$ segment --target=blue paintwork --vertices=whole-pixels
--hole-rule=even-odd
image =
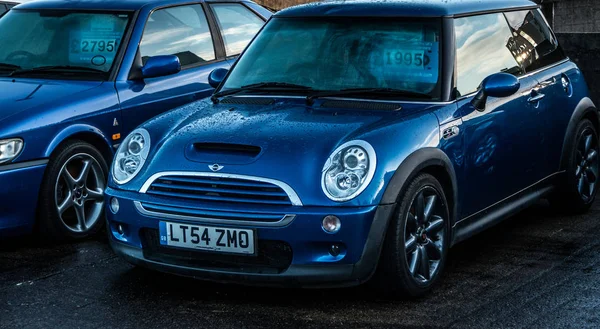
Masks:
[[[325,97],[308,106],[304,97],[262,96],[275,99],[271,105],[233,104],[213,103],[207,99],[190,104],[150,120],[141,126],[149,132],[152,141],[148,159],[139,174],[125,185],[117,185],[110,179],[107,200],[116,196],[122,205],[117,215],[107,210],[114,249],[131,261],[179,273],[220,280],[245,280],[258,277],[265,283],[298,271],[298,266],[317,265],[313,269],[293,277],[310,276],[316,282],[326,283],[331,279],[325,276],[316,279],[328,266],[358,263],[365,250],[378,207],[389,206],[384,200],[385,192],[400,193],[390,182],[394,175],[403,169],[408,157],[433,148],[450,158],[449,170],[455,179],[456,193],[452,198],[457,201],[453,224],[483,210],[560,171],[561,152],[569,121],[580,101],[589,97],[587,86],[577,66],[567,59],[557,65],[519,78],[502,74],[489,78],[484,85],[489,94],[484,111],[478,111],[472,104],[474,95],[438,102],[397,102],[400,111],[373,111],[344,108],[324,108]],[[183,269],[147,261],[141,252],[140,228],[158,229],[159,218],[141,214],[134,207],[134,201],[201,209],[220,212],[254,212],[264,214],[296,214],[297,218],[288,226],[275,228],[255,227],[259,239],[283,240],[291,244],[294,255],[290,271],[279,275],[254,275],[223,271],[220,278],[213,270],[204,268]],[[209,167],[216,163],[225,167],[219,173],[262,177],[281,181],[293,188],[302,202],[303,206],[280,206],[199,201],[179,201],[138,192],[152,175],[164,171],[211,172]],[[277,16],[376,15],[446,16],[504,8],[531,7],[533,3],[526,1],[434,1],[355,2],[311,4],[282,11]],[[352,140],[362,140],[371,143],[378,157],[373,180],[360,195],[349,201],[335,202],[326,197],[320,183],[322,169],[327,157],[340,145]],[[190,145],[197,142],[253,145],[261,148],[261,153],[250,161],[238,161],[218,153],[195,156]],[[548,86],[546,90],[534,89],[538,84],[563,74],[571,80],[573,90],[569,95],[561,90],[560,83]],[[322,218],[333,213],[342,220],[342,227],[338,234],[328,234],[321,229]],[[328,254],[329,244],[336,242],[345,246],[341,256],[333,257]],[[444,128],[453,126],[461,128],[454,138],[444,139],[441,133]],[[529,99],[542,91],[549,96],[535,103]],[[128,234],[122,236],[116,230],[117,224],[126,224]],[[367,278],[349,275],[345,280],[359,282]],[[179,222],[209,225],[201,220],[183,220]],[[443,77],[445,83],[452,84],[452,72]],[[373,267],[364,271],[354,268],[361,273],[372,273]],[[218,224],[229,228],[234,225]]]
[[[128,76],[147,20],[151,12],[157,8],[191,2],[182,0],[140,1],[52,1],[25,2],[14,9],[63,9],[120,10],[131,11],[136,19],[129,27],[131,34],[127,47],[123,47],[123,59],[114,79],[107,81],[91,81],[47,79],[23,77],[0,77],[0,139],[19,137],[25,141],[25,146],[21,154],[11,163],[0,165],[1,197],[0,231],[13,234],[30,232],[33,227],[39,187],[42,181],[45,165],[15,170],[2,170],[5,166],[15,164],[27,165],[30,161],[48,159],[59,144],[73,138],[84,140],[93,144],[109,157],[114,151],[113,145],[121,142],[112,138],[114,134],[125,136],[135,127],[158,114],[209,95],[213,91],[208,82],[208,74],[216,68],[230,68],[230,62],[223,57],[209,64],[177,71],[173,60],[159,59],[150,75],[173,73],[173,75],[136,80],[130,80]],[[259,11],[266,20],[271,15],[267,12]],[[256,6],[253,2],[241,1],[249,6]],[[195,3],[211,2],[199,0]]]

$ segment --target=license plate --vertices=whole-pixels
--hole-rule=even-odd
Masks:
[[[160,222],[159,226],[160,236],[160,245],[190,249],[211,251],[225,253],[231,253],[251,255],[255,253],[255,237],[254,230],[202,226],[178,223]]]

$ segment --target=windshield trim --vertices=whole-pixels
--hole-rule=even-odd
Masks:
[[[67,8],[20,8],[16,7],[5,13],[6,14],[12,11],[16,12],[20,11],[25,12],[57,12],[80,13],[105,14],[127,14],[129,18],[123,34],[122,40],[120,44],[110,69],[106,73],[106,77],[90,79],[89,74],[86,76],[71,78],[68,80],[95,81],[115,81],[117,75],[120,69],[125,54],[133,33],[133,28],[138,18],[139,10],[115,9],[89,9]],[[64,77],[62,77],[58,74],[54,76],[48,74],[48,77],[44,77],[44,79],[53,80],[64,80]],[[28,76],[19,77],[25,80]],[[34,78],[39,79],[39,77]]]
[[[444,17],[425,17],[403,16],[360,16],[361,20],[366,19],[395,21],[399,18],[412,22],[434,22],[439,29],[439,36],[438,81],[431,93],[431,100],[420,101],[416,99],[404,99],[390,100],[393,102],[403,102],[407,103],[412,102],[423,104],[424,103],[439,103],[448,100],[444,92],[446,81],[445,72],[444,68],[446,64],[446,53],[449,47],[448,43],[449,41],[446,37],[446,26]],[[228,71],[222,82],[213,93],[222,92],[225,85],[231,74],[236,68],[238,64],[245,54],[268,26],[275,20],[314,20],[318,21],[331,20],[342,20],[355,19],[358,17],[348,16],[296,16],[290,17],[273,15],[268,20],[254,37]],[[253,94],[246,94],[243,96],[250,96]],[[324,97],[323,98],[333,99],[334,98]],[[357,98],[347,98],[350,99],[359,99]],[[375,101],[373,98],[369,101]]]

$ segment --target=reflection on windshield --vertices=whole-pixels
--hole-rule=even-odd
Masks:
[[[80,13],[68,11],[30,11],[12,10],[0,19],[0,63],[16,65],[26,69],[49,66],[75,66],[92,68],[106,72],[110,71],[120,45],[129,20],[129,14],[89,13]]]
[[[225,84],[223,90],[230,89],[261,82],[277,82],[301,85],[324,91],[333,91],[354,88],[389,88],[417,92],[431,95],[434,99],[439,97],[440,32],[440,23],[434,20],[420,21],[408,21],[364,19],[360,21],[349,19],[305,19],[273,18],[240,59]]]

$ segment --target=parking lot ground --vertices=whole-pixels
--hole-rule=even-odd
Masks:
[[[422,299],[396,301],[379,298],[366,287],[330,290],[271,289],[214,284],[135,268],[113,255],[105,240],[101,238],[70,245],[44,246],[30,237],[24,240],[3,241],[0,245],[0,328],[108,328],[174,328],[178,327],[235,328],[275,327],[280,328],[368,328],[438,327],[463,328],[517,327],[539,328],[558,327],[599,328],[600,321],[600,202],[597,202],[590,213],[580,216],[565,217],[553,213],[547,205],[541,203],[506,222],[453,248],[443,281],[432,293]]]

